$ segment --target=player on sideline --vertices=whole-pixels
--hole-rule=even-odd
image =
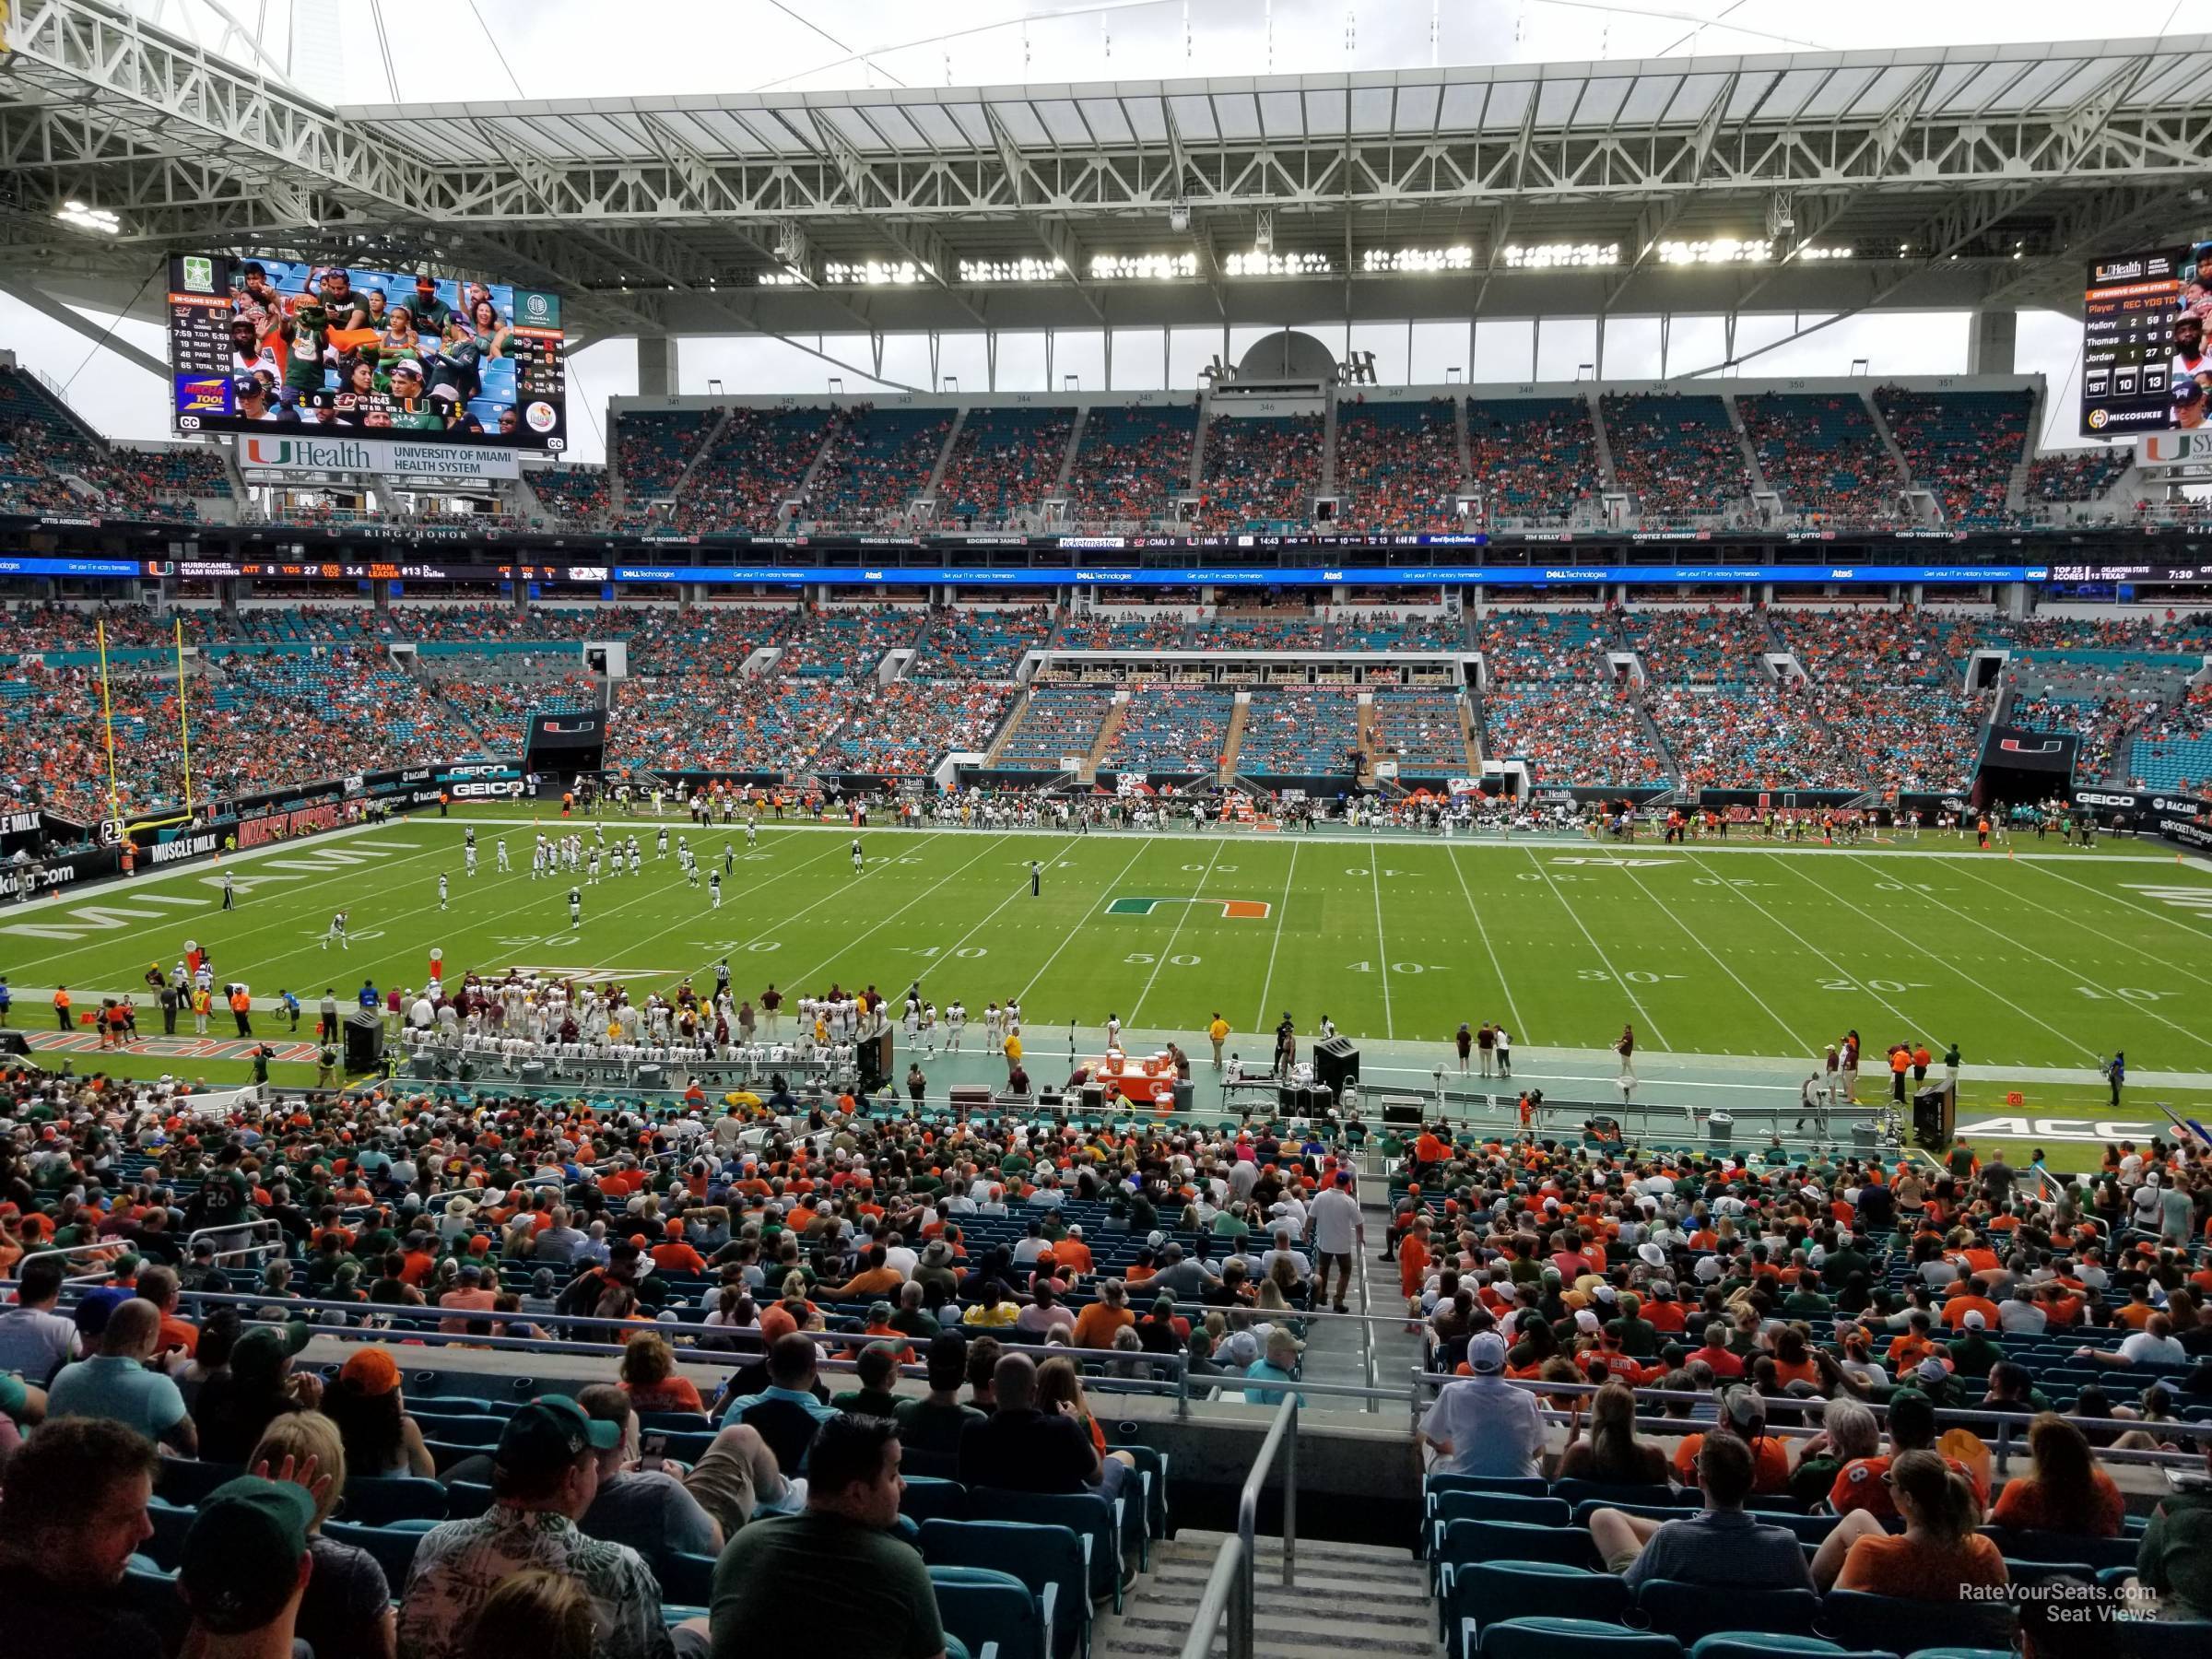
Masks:
[[[708,883],[711,900],[711,909],[717,910],[721,908],[723,896],[722,886],[722,874],[718,872],[711,872]]]
[[[947,1035],[947,1053],[958,1055],[961,1051],[962,1041],[967,1019],[967,1012],[962,1003],[956,997],[947,1006],[945,1012],[945,1020]]]
[[[582,890],[572,885],[568,895],[571,926],[581,925]]]
[[[448,877],[441,871],[438,877],[439,907],[441,911],[448,910],[449,888]]]
[[[864,853],[861,842],[856,837],[851,844],[851,857],[853,868],[855,875],[863,874],[864,868]]]
[[[322,944],[323,948],[327,949],[334,939],[343,950],[349,950],[347,936],[347,912],[342,909],[335,912],[332,918]]]
[[[496,867],[499,874],[509,874],[511,869],[510,859],[506,842],[502,835],[495,842]]]

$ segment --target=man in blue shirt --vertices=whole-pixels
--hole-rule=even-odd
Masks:
[[[361,1009],[372,1012],[378,1011],[382,1000],[371,978],[365,980],[357,998],[359,1006]]]
[[[820,1425],[840,1414],[816,1393],[818,1351],[813,1339],[800,1332],[786,1332],[771,1344],[767,1358],[769,1386],[757,1393],[732,1398],[722,1418],[723,1429],[748,1422],[769,1444],[786,1479],[803,1473],[804,1459]],[[777,1506],[764,1500],[761,1508],[771,1511]],[[786,1493],[795,1505],[796,1493]]]
[[[153,1302],[134,1298],[114,1309],[102,1334],[100,1353],[63,1369],[49,1390],[48,1415],[51,1419],[82,1417],[117,1421],[154,1441],[168,1443],[185,1457],[197,1456],[197,1435],[177,1386],[166,1374],[146,1369],[159,1341],[160,1311]]]

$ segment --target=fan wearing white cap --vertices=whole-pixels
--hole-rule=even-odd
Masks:
[[[1465,1364],[1469,1374],[1446,1383],[1422,1420],[1417,1438],[1424,1452],[1434,1453],[1434,1472],[1480,1476],[1533,1477],[1539,1474],[1545,1433],[1540,1406],[1533,1393],[1503,1380],[1507,1351],[1505,1341],[1493,1331],[1482,1331],[1470,1338]]]

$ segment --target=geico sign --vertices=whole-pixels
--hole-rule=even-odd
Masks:
[[[2131,807],[2136,805],[2136,797],[2131,794],[2113,794],[2077,790],[2074,794],[2077,804],[2119,807]]]
[[[524,790],[520,780],[506,781],[457,782],[451,786],[450,794],[455,798],[518,798]]]

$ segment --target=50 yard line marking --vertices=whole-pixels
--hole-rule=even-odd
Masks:
[[[1577,927],[1636,1012],[1656,1040],[1663,1053],[1668,1047],[1663,1033],[1610,959],[1560,890],[1532,848],[1523,848],[1524,853],[1549,889]]]
[[[1260,1002],[1260,1009],[1253,1028],[1257,1030],[1265,1029],[1266,1011],[1270,1004],[1273,971],[1278,951],[1300,848],[1298,841],[1292,841],[1292,852],[1282,897],[1277,914],[1277,924],[1271,946]]]
[[[1369,870],[1373,887],[1375,913],[1378,934],[1378,971],[1381,978],[1385,1018],[1385,1039],[1394,1039],[1394,1027],[1391,1006],[1389,954],[1383,926],[1380,894],[1379,856],[1370,856]]]
[[[1195,903],[1183,903],[1168,942],[1155,959],[1151,972],[1132,1010],[1129,1024],[1133,1027],[1139,1027],[1141,1010],[1152,991],[1160,971],[1171,956],[1182,928]],[[1210,877],[1222,847],[1227,844],[1226,837],[1216,840],[1214,850],[1193,891],[1192,897],[1194,900]]]

